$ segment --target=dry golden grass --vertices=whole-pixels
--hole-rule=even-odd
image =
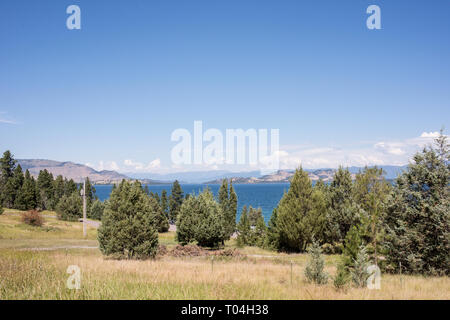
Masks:
[[[381,290],[374,290],[350,288],[343,291],[336,291],[331,283],[323,286],[317,286],[306,282],[303,276],[304,265],[294,264],[292,284],[290,274],[290,264],[275,263],[257,258],[215,260],[213,267],[210,258],[187,258],[183,259],[167,257],[149,261],[108,260],[103,258],[98,250],[80,250],[41,252],[20,251],[9,249],[0,249],[0,299],[180,299],[450,299],[450,281],[449,277],[433,278],[426,278],[418,276],[402,276],[384,275],[382,279]],[[66,281],[69,276],[66,272],[68,265],[76,265],[80,267],[82,276],[81,290],[70,290],[66,288]],[[332,266],[327,266],[327,272],[333,274],[336,269]]]
[[[30,226],[22,222],[20,215],[21,211],[7,209],[0,217],[0,243],[2,240],[33,239],[47,239],[51,240],[68,239],[72,240],[77,239],[84,240],[82,229],[83,229],[82,223],[78,222],[69,222],[56,219],[54,212],[46,211],[42,212],[44,219],[44,225],[41,227]],[[96,228],[88,226],[86,239],[91,240],[96,240],[97,236]]]

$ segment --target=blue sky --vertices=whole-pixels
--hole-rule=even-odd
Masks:
[[[178,128],[192,130],[194,120],[202,120],[205,128],[217,128],[224,131],[228,128],[279,128],[282,167],[294,167],[300,163],[309,168],[372,164],[404,164],[412,153],[430,140],[441,127],[450,124],[450,8],[448,1],[298,1],[276,0],[106,1],[93,0],[85,1],[39,1],[5,0],[0,2],[0,150],[10,149],[17,158],[40,158],[87,163],[98,169],[115,169],[123,172],[140,171],[160,172],[182,170],[171,165],[170,152],[175,143],[170,140],[171,133]],[[66,9],[71,3],[81,7],[81,30],[68,30]],[[381,7],[381,30],[368,30],[366,9],[371,3]]]

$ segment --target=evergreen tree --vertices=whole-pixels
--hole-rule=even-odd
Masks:
[[[64,195],[69,196],[78,190],[77,184],[75,183],[73,179],[71,179],[67,181],[67,179],[65,179],[65,186]]]
[[[249,244],[250,240],[250,236],[251,228],[249,220],[247,206],[244,205],[243,209],[242,210],[239,222],[237,226],[238,234],[237,238],[237,242],[238,246],[243,246]]]
[[[326,241],[331,244],[338,243],[342,243],[347,233],[353,225],[359,224],[362,213],[360,208],[353,199],[353,185],[351,175],[348,169],[340,168],[335,172],[333,180],[330,185],[328,202],[327,220]]]
[[[321,285],[328,283],[328,274],[324,270],[325,263],[324,261],[319,243],[313,240],[312,244],[309,249],[310,259],[305,269],[305,276],[308,281],[316,284]]]
[[[194,241],[195,241],[196,229],[198,223],[200,207],[199,208],[200,203],[193,194],[191,197],[187,197],[181,206],[177,221],[176,222],[176,237],[177,241],[183,245],[185,245]]]
[[[260,214],[256,220],[256,224],[252,230],[252,237],[251,244],[255,246],[262,247],[264,247],[267,234],[267,227],[265,223],[264,218],[262,214]]]
[[[177,218],[180,208],[183,202],[183,191],[177,179],[173,184],[169,202],[169,219],[171,222],[175,222]]]
[[[64,196],[65,192],[65,183],[64,179],[62,175],[58,175],[54,181],[53,180],[54,198],[56,203],[58,203],[60,199]]]
[[[355,260],[356,262],[357,257],[360,247],[364,245],[364,242],[360,234],[362,233],[360,227],[354,225],[349,231],[346,236],[343,247],[342,254],[342,262],[345,268],[349,271],[353,268]]]
[[[58,219],[68,221],[76,221],[81,218],[82,218],[83,214],[82,207],[82,198],[78,192],[74,192],[71,196],[63,196],[56,207],[56,211]]]
[[[270,219],[268,223],[267,234],[265,247],[272,249],[277,249],[280,247],[279,242],[279,235],[277,227],[277,208],[274,208]]]
[[[236,224],[237,202],[237,196],[232,185],[231,180],[228,187],[228,180],[223,178],[222,184],[219,190],[218,196],[219,204],[223,213],[223,220],[226,238],[224,239],[229,239],[236,229]]]
[[[4,152],[2,159],[0,157],[0,206],[2,205],[8,208],[12,208],[14,204],[15,194],[16,196],[16,191],[14,188],[14,184],[12,181],[14,174],[14,170],[16,167],[16,160],[14,160],[13,156],[9,150]]]
[[[163,211],[163,212],[167,219],[169,218],[169,201],[167,196],[167,192],[166,190],[162,190],[160,204],[161,202],[161,207]]]
[[[151,205],[154,207],[154,211],[157,213],[155,218],[156,220],[156,225],[159,233],[160,232],[167,232],[169,229],[169,223],[168,219],[161,206],[161,202],[158,193],[149,192],[149,196],[151,201]]]
[[[223,215],[221,207],[214,199],[213,195],[209,189],[206,189],[197,196],[192,195],[182,204],[177,221],[177,241],[182,244],[186,244],[191,242],[196,241],[199,246],[208,247],[218,247],[224,240],[225,236],[225,232],[222,220]]]
[[[236,230],[236,220],[237,216],[238,200],[237,195],[233,186],[232,181],[231,179],[230,181],[229,198],[229,209],[227,212],[227,227],[226,234],[227,238],[231,237]]]
[[[20,193],[24,182],[24,177],[22,169],[20,165],[16,165],[18,166],[14,169],[13,177],[8,181],[8,184],[11,184],[11,190],[13,190],[13,192],[11,192],[12,198],[10,199],[9,200],[12,205],[11,206],[17,209],[16,204],[18,197],[20,197]]]
[[[21,189],[15,201],[15,205],[17,209],[22,210],[30,210],[35,209],[37,205],[36,198],[36,185],[34,179],[30,174],[28,168],[25,173],[24,181]]]
[[[95,220],[101,220],[101,218],[103,215],[105,205],[99,200],[97,198],[92,204],[90,210],[88,210],[89,215],[87,217]]]
[[[98,231],[98,238],[101,252],[105,255],[121,258],[138,259],[155,258],[158,248],[158,235],[155,216],[158,216],[154,206],[139,182],[130,183],[130,182],[123,180],[118,187],[114,188],[105,209],[102,219],[102,223]]]
[[[371,244],[368,248],[373,257],[375,264],[378,264],[378,253],[380,249],[379,247],[383,237],[382,222],[386,209],[388,197],[390,190],[390,185],[383,176],[384,173],[382,169],[377,167],[369,168],[366,167],[363,172],[356,175],[354,194],[355,199],[362,209],[361,225],[366,242]]]
[[[401,263],[402,272],[427,274],[431,275],[450,274],[450,195],[449,191],[450,177],[449,145],[442,131],[440,135],[436,140],[434,146],[425,147],[423,151],[415,155],[407,170],[396,179],[396,187],[389,202],[388,212],[384,220],[387,234],[385,243],[387,259],[391,270],[399,271]]]
[[[40,171],[37,181],[38,199],[38,206],[43,210],[51,210],[56,206],[54,196],[53,175],[45,169]]]
[[[307,246],[311,242],[313,235],[323,242],[325,224],[326,206],[325,195],[319,190],[313,190],[308,174],[300,168],[295,173],[287,193],[285,193],[278,206],[277,211],[277,219],[276,223],[279,236],[279,241],[280,249],[291,251],[304,252]]]

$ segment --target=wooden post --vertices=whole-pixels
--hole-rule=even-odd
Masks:
[[[86,213],[86,179],[84,179],[83,186],[83,236],[85,237],[87,236],[86,223],[86,218],[87,220]]]

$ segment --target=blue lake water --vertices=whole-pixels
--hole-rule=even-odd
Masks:
[[[289,184],[285,183],[275,183],[271,184],[237,184],[233,185],[238,198],[238,214],[237,219],[239,219],[241,210],[244,205],[251,206],[255,208],[261,207],[265,221],[268,222],[273,210],[278,204],[284,193],[289,188]],[[193,193],[197,194],[207,187],[209,187],[215,196],[217,196],[220,185],[190,184],[181,184],[184,194]],[[101,201],[108,199],[112,189],[112,185],[95,185],[97,195]],[[171,185],[149,185],[148,187],[150,191],[161,195],[162,190],[166,190],[169,195],[171,192]]]

